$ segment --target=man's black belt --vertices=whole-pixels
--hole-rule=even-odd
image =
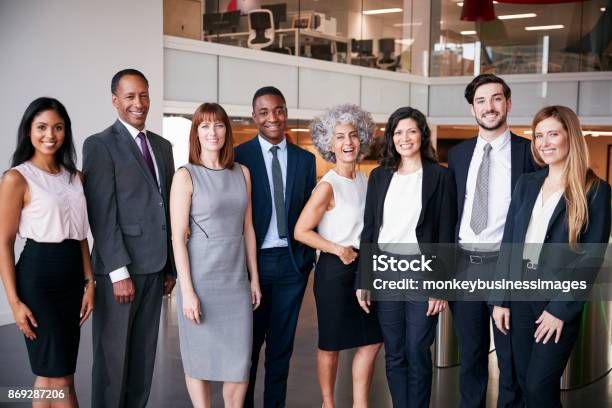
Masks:
[[[467,259],[470,264],[485,264],[489,263],[496,262],[499,256],[499,251],[484,252],[468,251],[460,248],[460,253]]]

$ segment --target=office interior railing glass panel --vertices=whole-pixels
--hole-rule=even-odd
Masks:
[[[493,0],[494,18],[482,22],[476,15],[475,21],[462,20],[463,0],[387,0],[383,2],[374,0],[287,0],[283,2],[272,0],[164,0],[164,30],[166,34],[282,54],[424,76],[459,76],[490,72],[498,74],[534,74],[564,72],[610,71],[612,67],[612,0],[577,1],[548,4],[517,4],[507,0]]]

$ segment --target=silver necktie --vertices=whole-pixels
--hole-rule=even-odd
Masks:
[[[471,215],[470,226],[476,235],[478,235],[486,228],[488,219],[488,200],[489,178],[489,170],[491,145],[488,142],[483,149],[484,151],[481,163],[478,170],[474,196],[472,211]]]

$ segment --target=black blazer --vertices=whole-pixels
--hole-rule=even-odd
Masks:
[[[466,190],[466,185],[470,164],[477,141],[477,136],[461,143],[449,150],[448,157],[448,167],[453,177],[457,194],[456,193],[457,203],[457,212],[455,234],[455,241],[458,241],[459,231],[464,205]],[[533,161],[530,149],[530,141],[511,132],[511,191],[513,191],[519,178],[522,174],[535,171],[538,167]]]
[[[513,243],[523,244],[537,197],[548,173],[548,167],[539,171],[521,176],[513,193],[506,221],[503,239],[504,246],[498,264],[498,273],[504,276],[511,274],[516,276],[516,272],[521,270],[523,245],[507,245]],[[611,229],[611,193],[610,184],[598,178],[587,194],[589,220],[588,227],[578,236],[578,243],[608,243]],[[551,247],[543,246],[538,261],[538,273],[565,267],[575,262],[579,255],[568,247],[566,251],[563,246],[556,246]],[[568,243],[568,230],[565,199],[562,197],[555,208],[547,228],[544,243]],[[570,321],[578,317],[582,310],[584,301],[550,301],[545,310],[564,321]],[[590,247],[586,249],[589,258],[593,259],[593,254],[588,252]],[[601,250],[598,245],[595,251]],[[602,257],[603,253],[594,257]],[[597,270],[598,265],[592,269]]]
[[[300,272],[307,273],[313,268],[315,257],[315,250],[304,245],[294,239],[293,230],[302,210],[309,198],[316,182],[316,175],[315,158],[313,154],[287,141],[287,167],[285,193],[285,203],[287,219],[288,235],[288,244],[293,265]],[[246,166],[250,170],[252,186],[252,203],[253,221],[256,238],[257,248],[260,249],[268,229],[272,213],[272,200],[271,189],[258,136],[236,147],[236,161]]]
[[[148,130],[147,138],[154,153],[159,175],[160,188],[148,169],[139,147],[124,125],[118,119],[114,124],[100,133],[88,137],[83,144],[83,172],[85,179],[84,190],[87,201],[89,221],[94,241],[92,256],[93,271],[97,274],[107,274],[126,265],[130,274],[148,274],[162,271],[166,274],[176,275],[170,237],[169,204],[170,188],[174,171],[174,166],[171,143]]]
[[[436,163],[423,159],[422,165],[423,169],[421,210],[416,228],[416,236],[419,244],[454,243],[454,227],[456,222],[455,191],[449,171],[445,168]],[[392,169],[380,165],[371,172],[368,182],[364,215],[364,225],[361,235],[360,248],[365,248],[369,245],[377,243],[383,220],[384,203],[389,186],[394,173]],[[356,287],[363,286],[361,282],[362,278],[361,270],[368,267],[361,262],[371,263],[371,260],[366,257],[360,257],[360,266],[358,270],[356,281]]]

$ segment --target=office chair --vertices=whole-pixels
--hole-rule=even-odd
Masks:
[[[335,48],[332,44],[312,44],[310,47],[310,58],[317,59],[327,61],[333,61]]]
[[[278,38],[278,47],[268,47],[266,50],[279,53],[288,55],[292,55],[293,53],[290,47],[284,45],[284,39],[287,35],[287,33],[279,33],[281,34],[277,34]]]
[[[247,42],[248,48],[258,49],[262,49],[269,46],[274,43],[275,31],[273,15],[270,10],[262,9],[256,9],[248,12],[248,16],[249,36]]]
[[[373,55],[373,39],[364,39],[360,40],[352,39],[351,42],[351,52],[357,54],[357,56],[351,58],[351,64],[365,67],[376,68],[376,63],[377,57]]]
[[[377,59],[376,64],[379,68],[384,69],[395,70],[398,64],[398,58],[394,55],[395,49],[395,39],[391,38],[380,38],[378,41],[379,53],[382,54],[380,58]]]

